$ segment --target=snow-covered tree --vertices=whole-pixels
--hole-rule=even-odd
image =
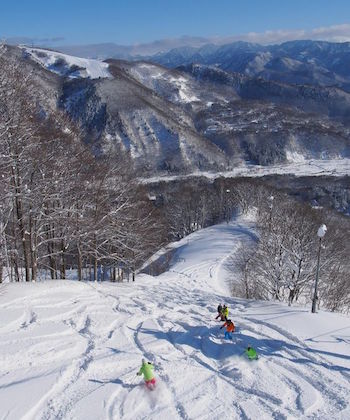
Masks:
[[[42,102],[34,79],[16,62],[0,55],[0,136],[1,203],[0,260],[2,268],[7,261],[16,279],[20,281],[22,270],[26,281],[37,280],[39,271],[48,270],[52,279],[65,278],[67,265],[77,266],[79,279],[83,279],[83,265],[93,267],[93,279],[98,279],[97,269],[103,265],[117,265],[134,272],[141,261],[161,243],[164,235],[156,235],[154,209],[150,202],[132,177],[132,166],[126,154],[110,154],[108,158],[95,158],[82,142],[80,130],[59,110],[46,108]]]

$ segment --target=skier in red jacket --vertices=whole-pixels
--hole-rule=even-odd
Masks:
[[[235,328],[235,326],[233,322],[229,319],[219,328],[221,329],[225,327],[226,327],[225,336],[225,338],[232,340],[232,333],[234,332]]]

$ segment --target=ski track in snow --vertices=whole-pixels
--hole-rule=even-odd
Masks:
[[[182,246],[177,248],[169,271],[155,278],[145,275],[138,277],[135,283],[111,284],[85,283],[61,281],[32,284],[7,284],[2,286],[0,300],[0,420],[103,419],[194,419],[350,419],[350,367],[349,356],[313,348],[310,343],[279,323],[282,317],[305,312],[304,308],[291,308],[281,305],[232,298],[223,293],[230,280],[225,268],[226,258],[237,250],[241,241],[254,241],[254,233],[249,223],[240,221],[216,226],[196,233]],[[226,302],[236,326],[233,342],[224,339],[218,327],[223,324],[215,320],[217,305]],[[136,376],[142,357],[154,362],[157,386],[154,391],[147,390],[141,378]],[[248,343],[259,350],[260,360],[249,362],[241,356]],[[350,328],[350,319],[343,317],[344,329]],[[307,337],[315,332],[310,328]]]

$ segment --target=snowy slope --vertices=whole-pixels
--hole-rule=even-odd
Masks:
[[[269,175],[293,175],[297,177],[310,176],[310,177],[317,176],[333,176],[338,177],[350,175],[350,159],[346,158],[342,159],[306,160],[299,159],[299,162],[295,156],[295,163],[265,166],[245,164],[247,165],[236,166],[235,170],[212,173],[211,172],[199,171],[186,175],[172,175],[149,177],[146,179],[141,179],[141,182],[148,183],[163,181],[170,181],[178,179],[184,179],[196,176],[203,176],[212,179],[223,177],[231,178],[238,177],[263,177]]]
[[[191,85],[191,81],[189,77],[174,71],[170,71],[166,68],[149,63],[140,62],[132,65],[130,68],[130,73],[143,84],[159,93],[163,96],[168,96],[168,99],[174,102],[189,103],[201,100],[196,95],[194,90]]]
[[[307,419],[350,419],[350,340],[350,318],[328,313],[311,314],[307,309],[266,302],[247,301],[228,297],[229,278],[224,263],[227,256],[235,252],[242,241],[253,241],[255,237],[250,224],[242,220],[205,229],[190,236],[177,245],[169,270],[156,278],[141,274],[135,283],[113,284],[80,283],[72,281],[50,281],[34,284],[5,284],[0,289],[0,419],[165,419]],[[237,328],[233,342],[225,341],[215,318],[218,302],[227,303]],[[155,363],[158,384],[154,392],[148,391],[136,374],[143,356]],[[249,362],[240,355],[248,343],[258,349],[260,360]]]
[[[26,52],[37,62],[49,70],[61,75],[67,75],[72,78],[81,77],[87,77],[92,79],[101,78],[107,78],[111,76],[108,70],[108,64],[98,60],[81,58],[53,51],[35,48],[23,47]]]

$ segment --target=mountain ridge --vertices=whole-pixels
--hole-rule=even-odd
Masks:
[[[195,63],[209,65],[215,65],[221,69],[227,71],[237,72],[256,77],[260,76],[268,80],[282,81],[287,79],[288,83],[309,84],[320,86],[327,86],[336,85],[349,92],[350,86],[350,77],[347,71],[350,60],[350,43],[334,43],[323,41],[290,41],[283,43],[269,46],[256,44],[239,42],[225,45],[195,48],[191,50],[178,48],[168,52],[148,57],[149,60],[171,67]],[[289,62],[282,62],[285,67],[280,71],[281,62],[282,58],[293,60]]]
[[[10,47],[7,52],[12,59],[19,61],[41,82],[43,102],[50,102],[51,109],[58,107],[66,111],[69,116],[79,124],[83,131],[85,141],[97,156],[120,150],[128,151],[137,171],[147,174],[164,173],[191,173],[195,171],[229,171],[243,164],[271,165],[286,163],[295,159],[328,159],[350,157],[349,134],[350,106],[350,94],[340,88],[319,86],[297,85],[226,71],[214,66],[192,64],[172,69],[159,64],[142,61],[108,60],[104,63],[91,60],[82,61],[53,51]],[[109,69],[91,78],[89,68]]]

